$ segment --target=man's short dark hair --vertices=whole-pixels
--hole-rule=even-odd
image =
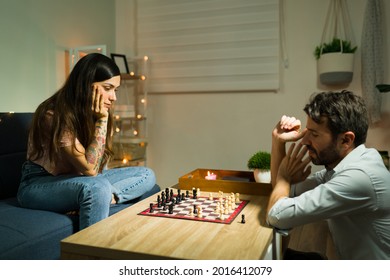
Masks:
[[[368,119],[367,110],[363,99],[349,91],[344,90],[340,92],[325,92],[317,93],[312,95],[308,104],[304,108],[304,110],[309,117],[316,123],[321,123],[321,118],[325,116],[328,120],[328,126],[333,135],[334,140],[338,134],[350,131],[355,134],[355,138],[354,142],[356,147],[361,144],[365,143],[367,137],[368,123]]]

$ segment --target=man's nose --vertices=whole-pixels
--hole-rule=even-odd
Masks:
[[[303,137],[301,141],[302,144],[305,145],[309,145],[310,143],[308,135],[308,133],[306,133]]]

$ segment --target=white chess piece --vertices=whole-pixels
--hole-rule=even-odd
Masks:
[[[197,214],[198,218],[202,218],[202,208],[203,207],[199,206],[197,208]]]
[[[239,199],[240,195],[239,193],[236,193],[236,203],[240,203],[240,197]]]

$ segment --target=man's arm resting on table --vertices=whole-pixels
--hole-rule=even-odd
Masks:
[[[279,178],[275,184],[275,185],[269,199],[269,201],[267,209],[267,215],[276,202],[281,199],[287,197],[289,197],[290,189],[290,183],[287,181],[283,179]]]

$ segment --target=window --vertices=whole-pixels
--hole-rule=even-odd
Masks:
[[[138,54],[150,56],[149,92],[229,92],[252,91],[276,91],[279,87],[279,0],[180,0],[142,0],[137,2],[137,40]]]

